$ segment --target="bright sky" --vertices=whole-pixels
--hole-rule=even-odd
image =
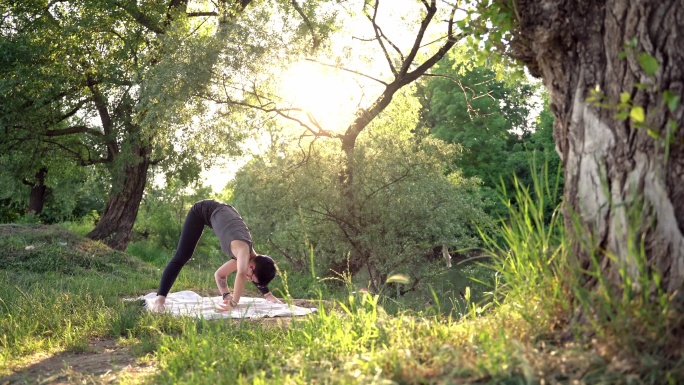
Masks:
[[[306,112],[298,116],[305,119],[309,113],[323,129],[339,132],[345,129],[353,119],[358,107],[365,107],[376,98],[383,89],[378,83],[362,76],[311,61],[301,61],[293,65],[283,77],[282,89],[286,98],[293,107],[301,108]],[[373,33],[370,22],[364,17],[354,20],[347,20],[345,27],[347,31],[334,38],[332,42],[333,59],[317,59],[326,64],[333,64],[336,55],[342,65],[378,79],[388,80],[389,67],[380,50],[377,42],[361,42],[360,38],[371,38]],[[420,15],[422,4],[415,0],[386,0],[380,4],[377,22],[383,29],[383,33],[399,46],[403,53],[408,52],[415,36],[413,32],[419,27],[415,21]],[[229,163],[226,167],[216,167],[203,173],[206,183],[217,192],[221,191],[227,182],[233,178],[237,170],[247,159]],[[425,41],[432,41],[428,36]]]

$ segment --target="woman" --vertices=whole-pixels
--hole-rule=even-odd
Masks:
[[[275,303],[282,303],[269,290],[267,286],[275,276],[277,271],[275,263],[271,257],[264,255],[259,255],[254,251],[251,233],[236,209],[230,205],[211,200],[204,200],[194,204],[190,210],[185,221],[175,255],[167,265],[162,275],[153,311],[163,311],[167,296],[181,269],[190,259],[202,234],[205,225],[212,228],[219,239],[222,251],[231,257],[229,261],[222,265],[214,274],[217,285],[223,299],[223,303],[220,307],[220,311],[229,311],[236,307],[243,293],[246,282],[251,280],[267,301]],[[226,280],[227,276],[237,270],[232,296],[229,291]]]

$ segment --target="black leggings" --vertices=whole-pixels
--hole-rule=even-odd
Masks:
[[[183,267],[191,258],[204,229],[204,222],[201,216],[195,212],[194,207],[189,212],[184,223],[177,248],[175,255],[167,265],[163,272],[159,287],[156,294],[162,296],[167,296],[180,271]]]

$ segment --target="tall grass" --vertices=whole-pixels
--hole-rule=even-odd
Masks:
[[[559,211],[560,194],[558,173],[554,179],[550,177],[548,167],[544,166],[540,175],[534,162],[532,166],[532,186],[524,186],[514,179],[515,194],[513,201],[505,201],[509,214],[508,221],[502,222],[498,239],[482,234],[488,253],[492,258],[493,262],[490,266],[496,271],[497,281],[492,294],[494,304],[516,307],[520,314],[532,325],[548,326],[550,322],[563,322],[572,310],[572,297],[564,277],[569,270],[567,251],[567,244],[562,218]],[[553,208],[549,214],[548,206]]]
[[[612,210],[624,210],[628,235],[622,248],[627,254],[619,257],[601,250],[594,234],[589,233],[580,223],[576,216],[569,218],[572,225],[571,234],[567,233],[557,205],[550,216],[547,209],[549,202],[557,202],[557,183],[549,176],[548,169],[544,168],[542,174],[533,174],[533,186],[524,186],[515,181],[515,199],[507,204],[510,215],[509,221],[502,224],[500,239],[484,236],[498,279],[492,295],[497,311],[520,315],[529,327],[528,333],[538,339],[551,338],[556,346],[585,346],[587,356],[594,354],[596,359],[604,363],[582,377],[587,382],[628,382],[625,378],[639,379],[640,383],[675,383],[684,379],[684,360],[680,333],[684,328],[684,315],[676,306],[676,296],[666,294],[661,285],[661,274],[657,269],[649,268],[648,255],[642,239],[636,236],[637,230],[649,225],[643,223],[644,214],[637,198],[628,204],[615,205]],[[571,250],[570,238],[580,242],[579,248],[590,257],[583,263]],[[607,277],[606,265],[614,265],[619,277]]]
[[[581,241],[579,246],[588,257],[582,267],[577,260],[571,266],[566,277],[566,284],[571,290],[577,308],[578,328],[585,335],[590,335],[600,344],[607,355],[612,355],[616,365],[638,368],[638,377],[661,383],[675,384],[684,379],[684,350],[681,341],[681,332],[684,328],[684,308],[678,301],[678,293],[668,294],[662,286],[662,272],[651,263],[643,239],[637,236],[637,229],[641,231],[654,224],[643,222],[647,216],[639,197],[634,197],[631,202],[617,204],[611,202],[611,211],[624,215],[627,235],[622,246],[624,255],[617,255],[601,250],[595,236],[584,231],[576,215],[572,217],[574,239]],[[618,275],[608,277],[607,266],[612,266],[612,273]]]
[[[0,260],[0,376],[35,352],[84,351],[92,337],[118,338],[140,355],[157,362],[158,372],[146,381],[152,384],[305,384],[476,383],[481,384],[580,383],[676,383],[684,381],[682,357],[671,355],[681,321],[667,296],[657,289],[646,295],[638,287],[659,287],[658,275],[645,268],[645,252],[637,239],[630,247],[643,273],[635,283],[624,265],[624,290],[616,290],[601,275],[599,256],[589,268],[579,271],[568,250],[568,242],[558,210],[554,208],[558,197],[546,170],[529,187],[516,183],[516,199],[509,203],[510,220],[501,224],[500,236],[485,239],[492,262],[462,270],[496,282],[489,290],[489,301],[479,301],[475,284],[463,284],[463,298],[452,298],[454,311],[441,312],[450,296],[440,296],[440,286],[430,287],[433,311],[411,310],[389,298],[357,290],[349,276],[334,282],[319,279],[315,271],[297,272],[284,268],[271,289],[283,298],[314,298],[318,311],[310,316],[268,322],[244,320],[211,321],[149,313],[136,302],[123,302],[121,298],[139,295],[157,286],[161,269],[63,232],[42,227],[0,228],[0,249],[8,251]],[[173,290],[190,289],[215,293],[212,273],[219,263],[210,256],[194,258],[182,271]],[[586,277],[594,278],[596,286],[586,286]]]
[[[194,384],[211,382],[289,384],[329,383],[334,384],[363,383],[425,383],[446,381],[456,378],[477,380],[505,376],[515,376],[513,364],[503,368],[500,364],[505,354],[498,354],[496,363],[478,359],[475,353],[467,348],[477,330],[444,320],[406,315],[396,317],[386,316],[377,305],[378,297],[362,291],[352,295],[332,308],[321,302],[318,312],[308,317],[293,320],[289,327],[276,327],[246,322],[221,323],[201,321],[185,324],[180,334],[163,336],[158,351],[158,359],[165,364],[163,372],[152,382],[166,384]],[[509,363],[516,359],[504,359]]]

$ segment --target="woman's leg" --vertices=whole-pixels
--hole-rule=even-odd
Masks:
[[[195,211],[194,205],[185,220],[175,255],[167,265],[163,272],[159,287],[157,291],[157,296],[166,296],[170,290],[178,275],[183,266],[189,261],[203,232],[204,224],[200,216]]]

